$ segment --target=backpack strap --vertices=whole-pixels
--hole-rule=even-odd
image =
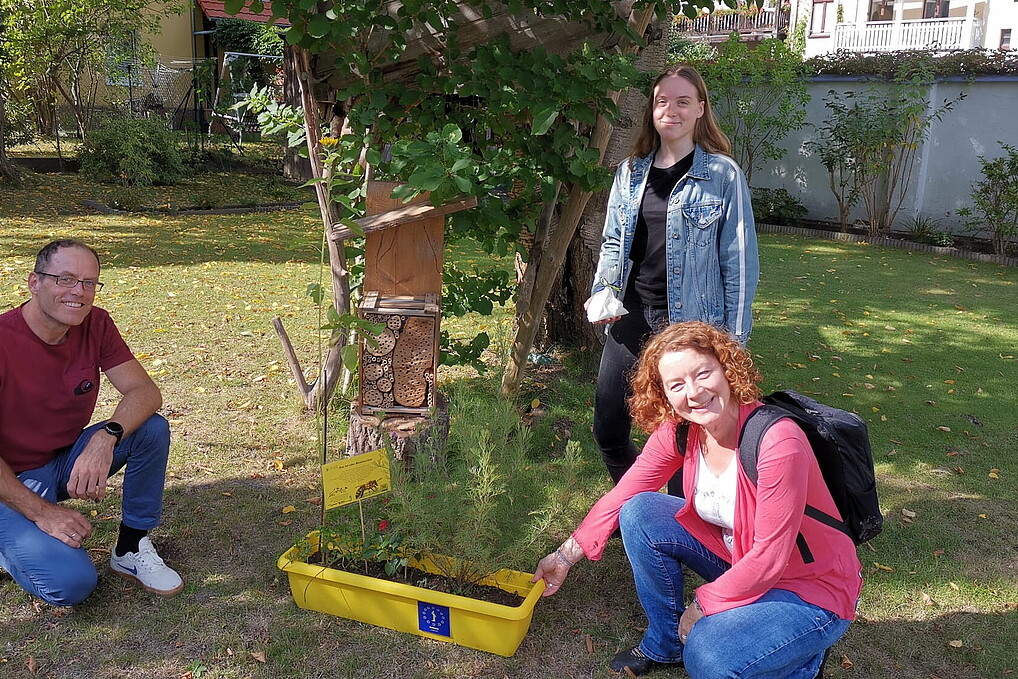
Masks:
[[[786,418],[795,422],[795,418],[779,406],[766,404],[754,410],[748,417],[739,436],[738,449],[740,463],[744,471],[754,485],[758,483],[758,470],[757,466],[760,447],[764,435],[769,428],[781,419]],[[839,519],[806,503],[804,514],[811,518],[851,536],[847,526]],[[796,544],[805,564],[812,563],[814,558],[801,532],[797,536]]]
[[[688,435],[689,423],[684,421],[677,424],[675,430],[675,440],[676,448],[681,457],[685,457]],[[679,468],[668,482],[667,487],[668,494],[677,497],[684,497],[683,482],[683,466],[681,463]]]

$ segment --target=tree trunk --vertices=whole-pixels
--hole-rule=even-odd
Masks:
[[[570,244],[574,237],[592,193],[574,185],[569,191],[567,200],[558,223],[544,247],[540,261],[530,261],[529,266],[537,266],[532,294],[524,303],[525,313],[521,314],[510,357],[502,379],[501,390],[504,395],[511,395],[518,392],[529,353],[532,348],[555,283],[558,279]],[[599,115],[591,136],[590,148],[597,148],[603,161],[614,127],[603,116]],[[648,31],[653,14],[653,8],[629,15],[630,24],[638,35],[652,35],[661,31]],[[578,301],[581,308],[585,296]],[[635,44],[627,48],[635,51]]]
[[[396,459],[405,462],[412,462],[417,452],[423,447],[435,441],[445,442],[448,438],[450,424],[448,406],[445,398],[440,393],[436,393],[436,404],[432,412],[426,416],[412,415],[387,414],[383,417],[361,414],[355,402],[351,407],[345,457],[373,451],[381,448],[390,447]]]
[[[598,258],[609,191],[605,190],[591,198],[583,214],[577,231],[570,244],[562,279],[550,301],[547,311],[548,342],[567,346],[598,347],[603,344],[603,326],[595,326],[587,321],[583,305],[589,295]],[[647,98],[645,92],[629,88],[619,96],[619,119],[613,130],[605,150],[604,165],[612,169],[628,159],[639,133]],[[636,65],[641,71],[656,73],[662,70],[667,60],[668,38],[668,26],[657,21],[647,29],[648,44],[641,52]]]
[[[0,178],[16,186],[21,186],[21,178],[20,173],[7,156],[5,144],[5,129],[4,125],[5,117],[5,90],[3,84],[0,82]]]
[[[291,54],[296,48],[287,44],[284,48],[284,63],[283,86],[284,100],[286,104],[295,107],[301,106],[301,95],[298,74],[294,69],[295,65],[295,59]],[[300,155],[295,148],[287,146],[284,151],[283,168],[283,176],[290,180],[304,182],[308,181],[313,177],[310,159]]]
[[[330,200],[327,189],[332,169],[324,166],[321,160],[319,140],[321,133],[318,111],[319,104],[314,93],[314,84],[309,51],[295,48],[287,54],[287,59],[292,60],[291,69],[296,73],[300,91],[307,145],[314,177],[320,177],[324,180],[316,183],[315,188],[327,244],[333,283],[333,304],[338,313],[345,314],[350,310],[350,286],[343,248],[327,236],[333,224],[339,221],[335,203]],[[334,331],[319,377],[308,386],[281,324],[277,323],[276,327],[298,386],[307,408],[314,411],[324,410],[328,405],[342,374],[342,350],[347,341],[346,333],[339,331]],[[329,133],[337,136],[341,133],[344,122],[333,107]]]

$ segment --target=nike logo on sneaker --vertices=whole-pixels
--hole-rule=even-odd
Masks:
[[[134,575],[137,575],[138,569],[135,567],[129,567],[121,565],[121,568],[125,571],[129,572]]]

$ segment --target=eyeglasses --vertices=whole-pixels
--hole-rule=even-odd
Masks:
[[[58,286],[66,288],[74,288],[79,282],[82,286],[83,290],[90,291],[97,291],[101,290],[104,284],[101,282],[89,279],[78,279],[72,276],[66,275],[57,275],[38,271],[34,271],[38,275],[50,277],[55,279]]]

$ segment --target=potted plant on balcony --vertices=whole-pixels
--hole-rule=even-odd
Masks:
[[[520,424],[513,408],[479,411],[453,405],[451,437],[446,445],[419,451],[411,466],[391,462],[391,490],[376,494],[384,484],[376,485],[355,503],[327,512],[321,528],[303,538],[279,558],[278,567],[287,573],[294,601],[301,607],[507,656],[513,655],[527,631],[545,583],[531,583],[532,574],[518,569],[531,567],[548,546],[539,538],[560,522],[572,520],[565,508],[570,498],[546,494],[542,481],[549,473],[575,475],[580,463],[578,444],[572,443],[563,459],[539,465],[528,461],[529,430]],[[509,599],[502,602],[489,601],[492,588]]]

